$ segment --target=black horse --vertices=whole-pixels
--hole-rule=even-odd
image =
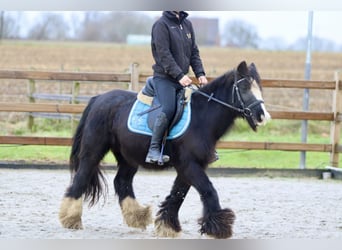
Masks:
[[[120,90],[114,90],[92,98],[85,109],[74,137],[70,159],[70,167],[73,174],[71,183],[66,192],[60,208],[59,217],[62,225],[67,228],[82,229],[82,198],[89,200],[91,206],[95,204],[103,193],[105,181],[99,166],[100,162],[107,152],[111,150],[117,161],[118,170],[114,182],[114,186],[125,221],[128,226],[145,229],[148,224],[152,223],[151,207],[141,207],[135,198],[132,183],[139,166],[147,168],[161,168],[174,167],[177,175],[170,193],[161,204],[155,220],[155,230],[158,235],[164,237],[176,237],[181,230],[178,216],[178,212],[191,186],[197,190],[203,204],[203,216],[199,220],[201,234],[205,234],[215,238],[228,238],[232,236],[232,228],[235,218],[234,212],[230,208],[222,209],[220,205],[218,195],[216,191],[205,172],[219,139],[233,124],[235,119],[239,117],[245,118],[252,129],[256,131],[257,126],[265,123],[269,117],[262,100],[260,78],[254,63],[248,66],[245,62],[241,62],[236,70],[232,70],[224,74],[193,93],[191,103],[191,121],[189,127],[182,136],[166,142],[166,147],[170,156],[170,161],[162,166],[144,163],[151,137],[134,133],[128,130],[127,121],[130,110],[137,98],[137,93]]]

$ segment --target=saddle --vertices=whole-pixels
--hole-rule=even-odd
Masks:
[[[143,112],[142,112],[137,115],[142,115],[146,113],[148,113],[148,125],[151,130],[152,130],[154,123],[155,120],[158,115],[161,111],[162,110],[162,106],[156,95],[155,95],[153,78],[152,77],[148,77],[146,81],[146,85],[144,87],[139,93],[137,99],[151,106],[151,107]],[[178,89],[176,96],[177,101],[176,102],[176,111],[174,116],[170,124],[169,129],[170,129],[181,119],[187,99],[186,100],[185,94],[186,90],[183,88],[179,90]],[[147,101],[148,103],[145,102]]]
[[[148,135],[152,135],[152,131],[155,119],[161,111],[162,107],[158,99],[155,95],[155,90],[152,76],[146,79],[146,84],[142,90],[138,93],[136,102],[134,104],[130,112],[128,119],[128,128],[133,132]],[[176,111],[174,116],[169,126],[167,139],[173,139],[179,136],[184,133],[190,123],[191,112],[190,108],[190,104],[192,89],[180,89],[177,93],[177,100]]]

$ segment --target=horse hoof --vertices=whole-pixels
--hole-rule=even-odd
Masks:
[[[207,214],[206,214],[203,218],[199,219],[199,224],[201,225],[200,232],[202,234],[206,234],[210,237],[212,237],[218,239],[224,239],[229,238],[231,237],[233,233],[232,226],[234,222],[235,218],[235,216],[234,212],[230,209],[224,209],[213,213]]]
[[[152,223],[152,213],[151,208],[150,206],[144,207],[140,206],[138,202],[135,199],[128,197],[121,202],[121,207],[123,216],[127,225],[130,227],[138,228],[142,229],[146,229],[147,226]]]
[[[180,236],[180,230],[178,231],[174,230],[172,227],[159,217],[155,220],[155,231],[157,236],[160,237],[165,237],[176,238]]]
[[[83,229],[82,220],[81,221],[82,211],[82,197],[76,200],[76,199],[68,197],[65,197],[62,201],[59,213],[59,219],[63,227],[70,229]]]

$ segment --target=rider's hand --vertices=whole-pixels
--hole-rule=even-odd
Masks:
[[[180,84],[185,87],[190,85],[192,82],[191,78],[186,75],[184,75],[179,81]]]
[[[203,85],[201,84],[207,84],[208,82],[207,78],[204,76],[200,76],[198,79],[199,84]]]

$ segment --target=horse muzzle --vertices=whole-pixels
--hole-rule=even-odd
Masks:
[[[260,115],[260,119],[258,119],[257,124],[259,126],[264,126],[271,120],[271,116],[267,110],[266,109],[265,105],[262,102],[261,106],[263,114]]]
[[[256,131],[258,126],[262,126],[266,125],[269,120],[271,120],[271,116],[270,115],[266,109],[263,103],[261,103],[260,106],[256,107],[252,108],[254,109],[250,109],[248,108],[244,109],[244,113],[243,115],[246,119],[253,130]]]

